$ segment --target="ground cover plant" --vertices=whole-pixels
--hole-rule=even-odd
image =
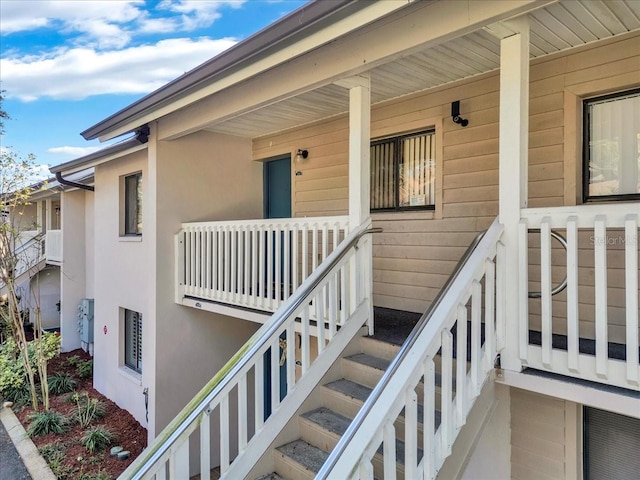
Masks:
[[[30,406],[28,392],[26,405],[22,407],[14,407],[14,411],[27,430],[36,414],[39,423],[57,424],[58,415],[64,419],[64,434],[45,433],[38,430],[38,434],[33,433],[32,439],[58,479],[63,480],[114,480],[137,457],[146,445],[146,431],[128,412],[124,411],[93,388],[91,375],[83,379],[78,373],[78,367],[82,365],[93,365],[90,356],[81,349],[54,357],[49,363],[49,384],[69,384],[71,379],[76,381],[75,390],[69,392],[53,393],[54,389],[50,389],[50,409],[46,417],[46,422],[41,418],[44,411],[35,412]],[[120,460],[110,456],[110,447],[118,445],[131,452],[130,459]],[[50,421],[50,417],[57,419]]]

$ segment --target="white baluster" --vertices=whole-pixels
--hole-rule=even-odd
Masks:
[[[449,330],[444,329],[441,334],[441,340],[442,344],[441,351],[441,420],[440,428],[441,434],[441,452],[446,456],[451,455],[453,415],[451,411],[452,407],[452,391],[453,347],[453,336]]]
[[[541,328],[542,350],[542,364],[548,368],[551,368],[552,360],[552,300],[551,292],[552,288],[551,275],[551,238],[550,217],[543,217],[540,227],[540,267],[541,275],[540,279],[541,291]]]
[[[243,450],[246,447],[248,439],[248,426],[247,422],[248,414],[247,379],[246,373],[239,378],[238,389],[238,440],[239,452]]]
[[[567,344],[568,369],[574,372],[578,372],[579,368],[579,310],[578,287],[578,245],[577,216],[570,216],[567,221],[566,229],[567,241]]]
[[[307,304],[303,308],[301,316],[301,337],[302,375],[308,370],[310,363],[310,339],[309,316],[309,308]]]
[[[172,450],[169,461],[169,479],[185,479],[190,477],[189,466],[189,442],[187,438]]]
[[[529,332],[528,303],[528,260],[529,256],[528,243],[528,228],[526,220],[520,220],[519,229],[518,241],[520,245],[519,274],[519,284],[518,289],[520,297],[519,328],[519,355],[521,360],[526,362],[528,356]],[[507,285],[501,285],[497,292],[502,293]],[[513,319],[504,319],[504,321],[513,321]],[[500,273],[506,273],[506,265],[504,265],[505,271]]]
[[[286,356],[287,384],[287,395],[291,392],[295,385],[295,369],[296,365],[295,356],[295,339],[296,341],[294,323],[292,322],[287,326],[286,343],[286,349],[287,347]]]
[[[485,350],[485,360],[484,373],[488,372],[493,369],[496,349],[495,338],[495,264],[492,260],[488,259],[485,262]]]
[[[224,474],[229,467],[230,461],[230,440],[229,417],[229,395],[224,395],[221,400],[219,408],[220,416],[220,468],[221,474]]]
[[[406,479],[417,478],[417,473],[416,468],[418,463],[417,456],[418,445],[417,442],[417,427],[418,423],[417,408],[417,394],[411,385],[405,392],[405,475]]]
[[[255,361],[254,368],[254,384],[255,406],[254,404],[255,412],[255,427],[254,432],[257,433],[264,423],[264,368],[263,357],[262,355],[258,355]]]
[[[482,385],[482,361],[481,341],[482,289],[481,285],[477,280],[472,283],[471,310],[471,381],[473,388],[471,394],[474,398],[479,395]],[[490,333],[485,333],[485,342]],[[465,415],[468,410],[466,408]]]
[[[594,220],[595,262],[595,309],[596,317],[595,321],[596,325],[596,374],[601,377],[607,377],[608,371],[608,340],[607,317],[607,269],[606,246],[607,242],[606,233],[606,217],[603,215],[597,215]]]
[[[627,371],[626,377],[629,382],[636,385],[640,382],[640,374],[638,354],[638,252],[638,215],[627,215],[625,219],[625,279],[626,301],[626,361]]]
[[[210,431],[210,415],[206,412],[202,412],[200,424],[200,476],[201,480],[209,480],[211,467],[210,460],[210,440],[211,436]],[[188,439],[184,441],[188,442]]]
[[[432,480],[435,475],[435,413],[436,409],[435,394],[436,387],[435,384],[435,365],[432,357],[428,356],[423,363],[423,373],[424,377],[423,394],[423,434],[424,470],[423,474],[424,480]]]
[[[396,443],[396,434],[393,422],[389,421],[383,428],[383,459],[384,479],[396,480],[396,464],[397,460]]]
[[[467,325],[467,309],[465,305],[459,304],[457,308],[456,319],[457,317],[456,338],[457,347],[456,350],[456,425],[459,430],[466,423],[466,414],[467,394],[466,390],[467,384]]]
[[[275,337],[271,344],[271,358],[270,356],[271,364],[270,366],[271,370],[271,400],[272,412],[280,405],[280,390],[279,367],[280,352],[279,341],[279,336],[275,336]]]

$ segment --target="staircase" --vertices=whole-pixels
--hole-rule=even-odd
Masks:
[[[400,346],[370,337],[361,337],[357,340],[360,352],[342,357],[336,367],[339,371],[339,379],[326,382],[315,391],[321,405],[302,414],[295,419],[299,433],[298,439],[279,446],[271,451],[275,471],[265,476],[261,476],[259,480],[278,479],[294,480],[313,479],[372,391],[399,350]],[[395,429],[397,434],[396,451],[398,455],[397,472],[398,478],[404,478],[404,451],[405,419],[402,413],[395,422]],[[423,418],[422,394],[423,387],[421,383],[416,390],[418,396],[418,411],[419,435],[421,435]],[[377,477],[382,477],[383,466],[381,450],[374,458],[374,467]],[[435,416],[435,429],[441,424],[439,410]],[[439,380],[435,397],[440,398]],[[417,454],[420,459],[423,453],[419,449]]]
[[[502,290],[495,285],[501,280],[504,263],[499,253],[502,227],[496,220],[486,234],[469,248],[445,286],[401,347],[365,335],[372,325],[370,244],[357,245],[360,238],[370,231],[365,223],[353,232],[301,286],[213,379],[209,382],[119,478],[126,479],[188,479],[198,457],[203,478],[210,478],[211,466],[218,464],[221,478],[276,479],[394,479],[435,478],[453,451],[452,447],[489,380],[504,333],[503,319],[495,310],[503,304]],[[263,373],[267,367],[271,372],[271,414],[263,420]],[[302,360],[285,362],[285,373],[278,373],[282,337],[286,337],[286,358]],[[287,387],[284,397],[278,396],[279,375],[285,375]],[[200,437],[200,448],[191,456],[189,437]],[[311,341],[317,346],[317,356],[311,358]],[[264,353],[271,351],[269,364],[264,365]],[[247,388],[255,381],[254,396]],[[247,413],[255,407],[253,418]],[[354,279],[347,288],[347,279]]]

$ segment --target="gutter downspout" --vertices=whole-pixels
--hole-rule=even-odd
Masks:
[[[89,185],[86,185],[71,181],[64,179],[63,178],[61,172],[56,172],[55,175],[57,181],[62,185],[79,188],[82,189],[90,191],[95,191],[94,187]]]

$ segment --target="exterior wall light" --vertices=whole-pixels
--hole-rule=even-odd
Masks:
[[[462,126],[462,127],[466,127],[469,123],[467,119],[462,118],[460,115],[460,101],[454,101],[451,105],[451,114],[453,122]]]
[[[308,154],[308,150],[304,149],[298,149],[296,153],[295,160],[296,164],[301,164],[304,160],[308,158],[309,152]]]

